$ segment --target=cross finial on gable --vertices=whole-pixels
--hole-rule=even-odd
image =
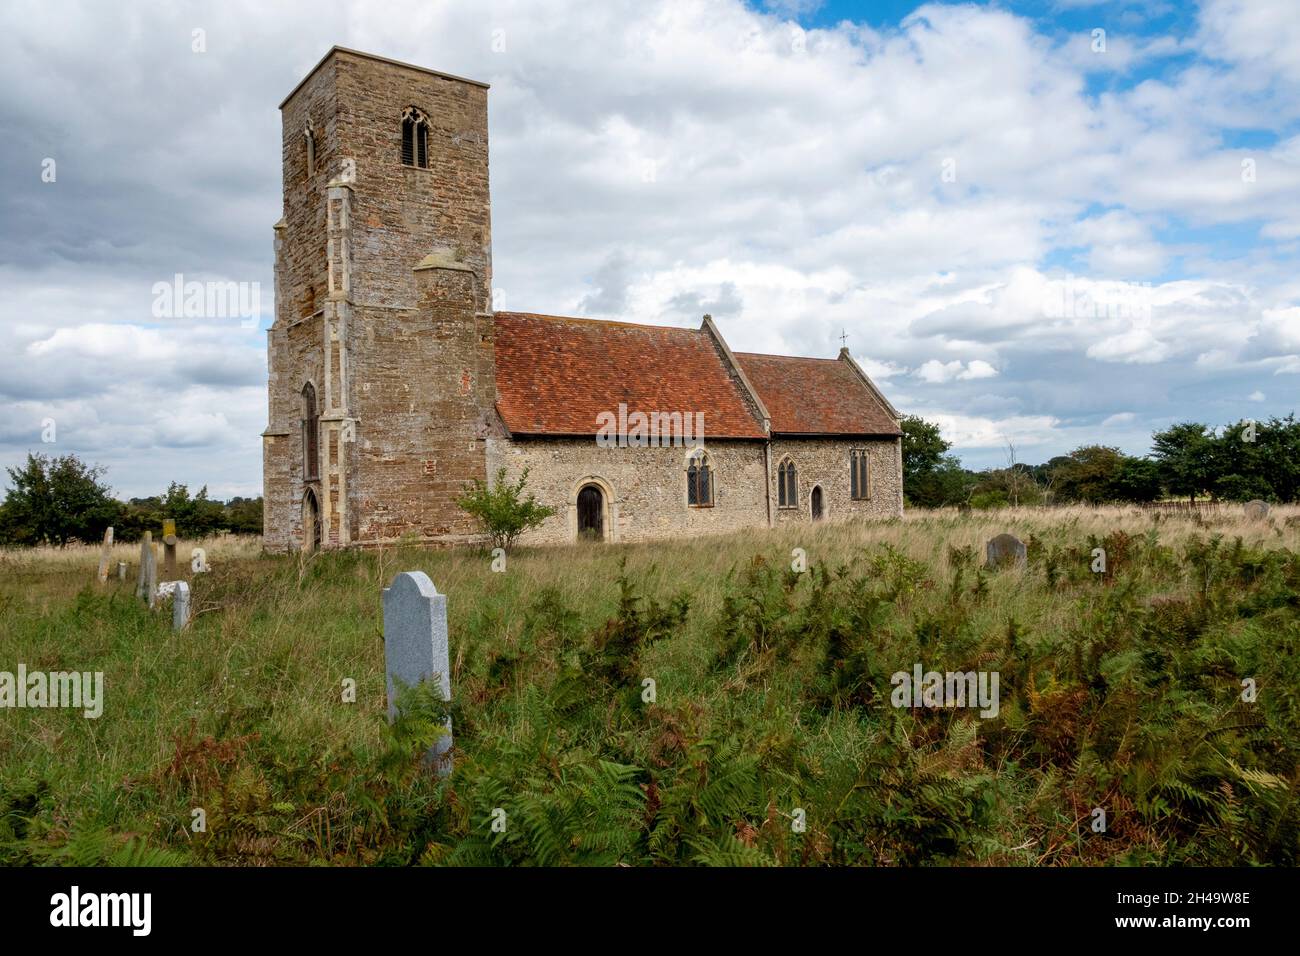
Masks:
[[[846,348],[847,332],[842,326],[842,333],[840,337],[842,345],[842,348]]]

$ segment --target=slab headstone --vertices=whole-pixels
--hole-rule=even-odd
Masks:
[[[163,570],[166,577],[170,580],[177,578],[177,562],[176,547],[178,542],[174,519],[163,519],[163,549],[164,553]]]
[[[173,593],[173,631],[183,630],[189,623],[191,614],[190,591],[188,583],[181,581],[176,581]]]
[[[152,555],[152,534],[148,531],[144,531],[141,541],[140,558],[135,593],[140,600],[148,601],[150,596],[148,580],[149,568],[149,562]]]
[[[996,568],[1009,566],[1024,567],[1027,563],[1027,550],[1025,545],[1019,538],[1007,533],[1002,533],[989,540],[986,546],[987,563],[990,568]]]
[[[117,576],[120,581],[125,581],[127,576],[127,563],[124,561],[119,561],[117,567]]]
[[[436,681],[444,700],[451,700],[448,632],[446,610],[446,596],[437,592],[430,578],[422,571],[398,572],[391,586],[383,590],[384,635],[388,708],[390,721],[396,718],[398,685],[413,686],[422,681]],[[442,776],[451,772],[451,724],[448,718],[445,733],[432,747],[427,757]]]
[[[1251,521],[1261,521],[1267,519],[1271,510],[1270,506],[1267,502],[1257,499],[1246,503],[1244,507],[1245,517]]]
[[[206,553],[204,549],[200,547],[194,547],[191,552],[191,569],[192,573],[205,573],[209,570],[206,561]]]
[[[112,526],[109,526],[104,533],[101,555],[97,573],[97,582],[103,584],[107,581],[110,560],[114,537],[114,530]]]
[[[146,558],[147,563],[146,574],[146,598],[150,608],[156,607],[157,601],[158,579],[158,570],[156,554],[150,543]]]

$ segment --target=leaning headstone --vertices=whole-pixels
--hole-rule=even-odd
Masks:
[[[177,579],[177,539],[174,519],[164,519],[163,526],[164,563],[163,567],[165,576],[170,580]]]
[[[451,700],[449,673],[449,650],[445,595],[439,594],[428,576],[422,571],[397,573],[391,586],[383,590],[384,635],[389,721],[396,718],[398,685],[413,686],[424,680],[437,681],[443,700]],[[448,718],[445,733],[433,746],[427,757],[442,776],[451,773],[451,724]]]
[[[1023,567],[1027,565],[1027,552],[1026,545],[1014,535],[1003,533],[986,542],[987,565],[991,568],[995,568],[1008,566]]]
[[[1244,507],[1245,517],[1251,521],[1261,521],[1267,519],[1271,510],[1270,506],[1267,502],[1257,499],[1247,502]]]
[[[140,559],[135,592],[138,599],[148,601],[150,597],[149,584],[148,580],[150,559],[152,558],[152,534],[148,531],[144,531],[141,541]]]
[[[113,546],[114,534],[113,526],[109,526],[104,533],[102,550],[97,573],[97,582],[103,584],[107,581],[111,552]]]
[[[181,631],[188,625],[190,618],[190,592],[189,585],[183,581],[176,581],[173,593],[173,631]]]

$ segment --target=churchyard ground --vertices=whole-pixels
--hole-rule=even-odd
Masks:
[[[488,551],[410,549],[266,557],[254,538],[180,543],[181,564],[202,543],[212,570],[191,577],[194,618],[184,631],[133,598],[137,546],[120,545],[114,558],[134,563],[126,582],[94,583],[99,547],[0,552],[0,671],[103,673],[102,712],[15,705],[0,707],[0,863],[165,864],[1089,865],[1162,863],[1296,865],[1300,838],[1300,507],[1280,507],[1258,522],[1227,505],[1211,516],[1155,515],[1132,508],[910,512],[902,520],[818,526],[647,544],[520,548],[496,571]],[[452,700],[448,708],[420,687],[405,693],[398,722],[387,723],[381,590],[400,571],[419,569],[448,597]],[[899,674],[996,676],[996,708],[900,693]],[[1027,566],[984,570],[984,543],[1005,530],[1027,543]],[[449,709],[455,731],[455,772],[441,779],[421,764]]]

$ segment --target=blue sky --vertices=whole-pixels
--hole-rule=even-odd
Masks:
[[[20,462],[28,451],[76,454],[109,467],[109,481],[125,496],[158,493],[173,479],[225,496],[259,493],[266,408],[265,330],[274,316],[271,227],[281,214],[279,101],[334,43],[489,81],[494,280],[497,307],[693,326],[710,310],[735,350],[833,356],[846,329],[850,348],[898,408],[937,422],[970,467],[1042,460],[1092,442],[1144,454],[1152,431],[1186,419],[1219,424],[1295,411],[1300,359],[1300,21],[1291,2],[1093,3],[1082,0],[967,5],[768,0],[443,0],[312,0],[105,4],[74,0],[15,0],[0,11],[0,170],[7,184],[0,207],[0,467]],[[262,297],[256,322],[225,315],[154,316],[152,289],[175,276],[257,285]],[[57,162],[57,181],[42,179],[45,161]]]

